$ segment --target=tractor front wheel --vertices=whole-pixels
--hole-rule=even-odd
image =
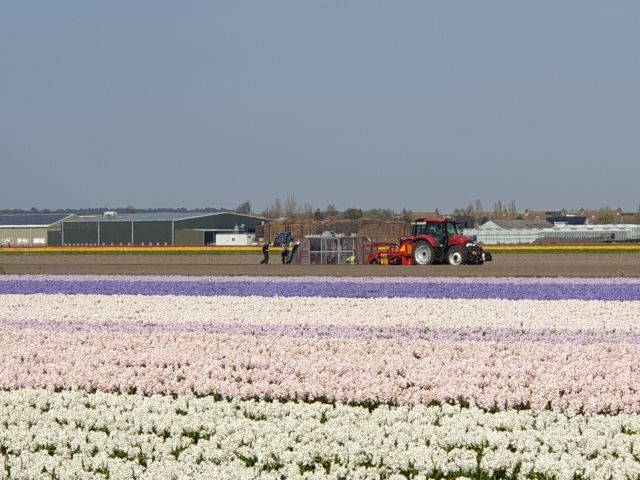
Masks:
[[[450,265],[456,266],[461,265],[466,263],[465,254],[463,250],[460,247],[454,246],[449,249],[447,256],[447,260]]]
[[[434,251],[432,246],[427,242],[422,240],[415,243],[414,246],[413,253],[414,263],[420,265],[428,265],[433,263],[434,259]]]

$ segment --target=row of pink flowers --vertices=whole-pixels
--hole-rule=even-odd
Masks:
[[[515,342],[395,340],[379,339],[315,339],[242,335],[150,334],[45,332],[35,329],[5,330],[0,338],[0,388],[76,388],[139,393],[214,394],[237,398],[265,397],[278,398],[322,398],[343,402],[371,401],[404,404],[462,401],[487,409],[520,406],[594,412],[640,412],[640,367],[640,345],[622,343],[616,344],[601,343],[586,345]]]
[[[467,299],[373,298],[362,299],[346,298],[201,296],[61,295],[32,294],[28,295],[0,295],[0,327],[15,323],[29,324],[35,327],[73,329],[82,325],[90,325],[102,329],[156,326],[171,331],[183,329],[188,330],[186,326],[219,327],[223,326],[264,328],[275,327],[355,327],[361,330],[401,328],[408,329],[455,329],[468,332],[476,331],[509,330],[513,332],[555,334],[561,340],[560,333],[623,334],[633,336],[640,334],[640,301],[531,300]]]

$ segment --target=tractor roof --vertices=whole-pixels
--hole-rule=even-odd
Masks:
[[[445,218],[418,218],[414,220],[414,223],[444,223],[448,221],[451,222],[451,221]]]

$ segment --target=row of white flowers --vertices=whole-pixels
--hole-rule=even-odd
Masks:
[[[483,299],[473,300],[404,298],[367,298],[229,297],[90,295],[36,295],[2,295],[0,303],[0,319],[15,319],[44,322],[58,322],[66,324],[73,322],[106,323],[170,324],[179,325],[186,322],[205,323],[219,325],[327,325],[379,327],[405,327],[471,329],[516,329],[520,331],[615,332],[640,333],[640,301],[516,300]]]
[[[175,479],[189,478],[280,479],[317,478],[382,479],[427,478],[439,475],[476,477],[504,472],[522,479],[533,473],[569,480],[575,475],[593,479],[623,479],[640,477],[639,415],[578,415],[548,411],[514,411],[487,413],[476,409],[449,406],[369,407],[310,403],[215,400],[211,398],[123,395],[99,393],[20,390],[0,393],[0,478],[122,478]]]

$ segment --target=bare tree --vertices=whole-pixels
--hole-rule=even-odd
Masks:
[[[243,214],[250,214],[252,211],[252,205],[250,201],[246,201],[242,203],[234,210],[236,213]]]
[[[313,216],[314,212],[313,207],[310,203],[306,202],[305,202],[303,206],[303,213],[304,217],[309,218],[311,218]]]
[[[326,215],[330,217],[335,216],[338,212],[335,206],[335,204],[331,203],[327,206],[326,211]]]
[[[413,219],[413,211],[410,209],[403,208],[402,213],[401,213],[403,221],[407,222],[411,222]]]
[[[474,205],[471,201],[464,210],[465,214],[470,216],[473,215],[474,209]]]
[[[502,218],[503,208],[502,202],[499,200],[495,203],[494,208],[494,218],[499,219],[501,219]]]
[[[358,208],[347,208],[344,213],[344,217],[351,220],[356,220],[354,219],[362,218],[363,214],[362,210]]]
[[[474,202],[475,215],[476,219],[480,217],[482,210],[482,204],[480,199],[476,199],[475,204]]]
[[[270,218],[278,218],[282,217],[282,208],[281,203],[279,198],[276,198],[273,205],[267,208],[263,213],[264,216]]]
[[[284,205],[284,215],[287,217],[293,217],[298,211],[297,200],[296,202],[295,196],[291,195],[286,198]]]

